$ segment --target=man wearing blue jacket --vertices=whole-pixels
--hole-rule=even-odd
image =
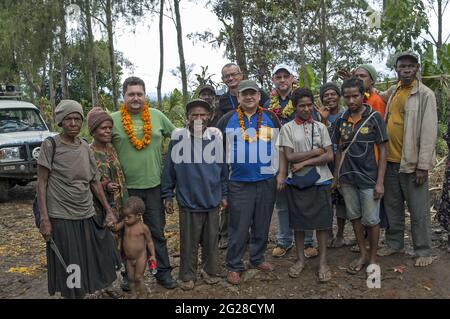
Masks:
[[[202,248],[202,266],[201,273],[202,277],[207,284],[216,284],[220,279],[216,277],[218,264],[218,244],[219,210],[226,208],[227,204],[226,196],[227,192],[227,166],[224,160],[223,151],[223,140],[221,132],[214,128],[207,127],[211,110],[209,103],[200,99],[189,102],[186,106],[187,127],[173,132],[165,162],[162,179],[162,195],[166,212],[173,213],[173,200],[175,188],[179,211],[180,245],[180,259],[179,286],[184,290],[190,290],[194,288],[197,274],[197,260],[199,243]]]

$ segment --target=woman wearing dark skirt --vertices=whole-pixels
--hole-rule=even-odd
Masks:
[[[292,102],[296,109],[296,118],[292,121],[283,126],[280,134],[279,145],[283,147],[284,153],[291,167],[291,172],[289,176],[287,190],[290,228],[294,229],[297,257],[297,261],[289,270],[289,276],[294,278],[298,277],[304,268],[305,258],[303,253],[304,245],[304,232],[315,230],[319,246],[319,259],[318,282],[328,282],[331,278],[331,271],[327,263],[326,257],[328,237],[328,233],[332,226],[331,185],[333,177],[327,165],[333,158],[332,145],[326,125],[313,120],[312,115],[314,104],[314,98],[312,92],[307,89],[297,89],[292,95]],[[317,174],[316,178],[309,187],[300,188],[292,174],[300,173],[309,169],[316,170]]]
[[[443,228],[448,232],[448,237],[447,250],[450,254],[450,230],[449,226],[450,222],[450,166],[450,155],[448,155],[446,166],[441,198],[441,203],[438,212],[437,216],[440,223]],[[443,138],[446,140],[449,151],[450,149],[450,120],[448,123],[448,128],[446,133]]]
[[[77,101],[67,100],[62,100],[55,110],[56,121],[64,132],[54,137],[54,144],[48,139],[43,142],[38,162],[38,183],[37,188],[39,209],[41,213],[40,222],[40,232],[47,241],[48,288],[50,296],[60,291],[62,298],[82,298],[87,294],[109,287],[116,278],[116,271],[120,264],[120,260],[110,231],[105,226],[112,227],[116,219],[105,197],[98,175],[96,162],[87,142],[78,137],[83,120],[83,113],[81,105]],[[93,194],[98,198],[105,210],[105,225],[100,225],[95,217],[95,210],[93,204]],[[51,239],[54,243],[72,274],[68,274],[54,250],[50,246]]]

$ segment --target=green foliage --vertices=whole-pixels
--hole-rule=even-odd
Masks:
[[[436,144],[436,152],[438,157],[443,157],[447,155],[449,150],[448,149],[447,144],[443,137],[447,130],[447,123],[445,122],[439,122],[438,125],[438,136]]]
[[[70,97],[75,100],[81,101],[82,99],[90,101],[90,94],[89,73],[87,57],[85,53],[85,48],[83,43],[79,42],[69,46],[68,51],[68,77],[70,84],[69,89]],[[94,41],[94,51],[96,56],[97,66],[97,84],[99,92],[99,99],[104,98],[106,95],[111,96],[110,88],[112,87],[112,80],[110,75],[110,71],[108,51],[108,47],[106,41]],[[122,74],[122,66],[128,62],[124,60],[122,53],[117,53],[116,60],[116,74],[118,83],[120,83],[120,78]],[[108,105],[108,110],[113,108]],[[98,103],[106,103],[104,101],[100,102]]]
[[[300,69],[299,80],[299,87],[306,87],[305,80],[305,74],[306,72],[306,76],[309,86],[309,90],[310,88],[312,92],[314,92],[318,91],[319,87],[317,84],[317,79],[315,75],[314,71],[311,65],[306,65],[304,69],[302,68]]]
[[[380,45],[386,43],[398,52],[413,49],[419,53],[421,49],[420,43],[417,40],[423,31],[428,29],[429,25],[429,21],[426,12],[424,1],[420,0],[384,0],[383,16],[381,22],[381,34],[379,38]]]

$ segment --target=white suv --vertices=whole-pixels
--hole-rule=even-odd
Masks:
[[[16,185],[24,186],[31,181],[36,180],[37,176],[37,158],[38,158],[42,141],[49,136],[57,134],[50,132],[37,107],[30,103],[21,101],[0,99],[0,202],[8,199],[8,189]]]

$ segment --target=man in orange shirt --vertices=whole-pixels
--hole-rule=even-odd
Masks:
[[[371,106],[373,110],[378,111],[381,115],[384,119],[385,111],[385,103],[381,97],[376,93],[373,87],[377,79],[377,73],[375,69],[372,65],[368,64],[362,64],[356,69],[354,73],[355,77],[363,81],[365,89],[365,98],[364,103],[365,103]]]

